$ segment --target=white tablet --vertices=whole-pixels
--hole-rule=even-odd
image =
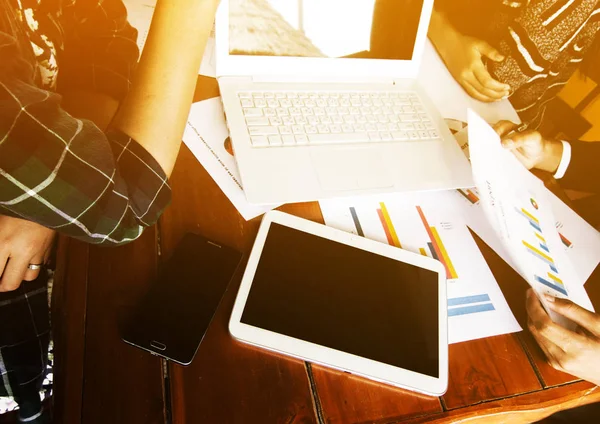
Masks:
[[[410,390],[437,396],[446,392],[448,378],[447,310],[445,270],[439,261],[277,211],[271,211],[264,216],[246,268],[229,323],[230,332],[236,339],[264,348]]]

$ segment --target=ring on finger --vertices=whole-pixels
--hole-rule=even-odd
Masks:
[[[28,269],[33,270],[37,270],[41,269],[43,264],[29,264],[28,267]]]

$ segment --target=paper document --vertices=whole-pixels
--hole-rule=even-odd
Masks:
[[[138,36],[137,43],[141,53],[147,39],[156,3],[156,0],[124,0],[128,14],[128,20],[131,25],[138,30]],[[214,47],[215,43],[214,34],[214,25],[211,34],[207,42],[200,68],[199,74],[211,77],[215,77],[216,73]]]
[[[226,125],[220,97],[218,97],[193,104],[184,133],[183,140],[188,147],[240,213],[244,219],[249,220],[266,212],[276,207],[278,205],[253,205],[248,203],[242,188],[240,176],[231,149],[228,130]]]
[[[491,272],[470,233],[459,216],[447,211],[436,192],[426,193],[381,195],[376,197],[329,200],[319,202],[326,225],[434,258],[440,260],[445,267],[448,280],[447,288],[448,308],[449,343],[454,343],[513,332],[521,330]]]
[[[538,294],[547,293],[557,297],[568,298],[586,309],[594,310],[583,286],[583,282],[575,270],[565,251],[552,210],[552,205],[542,181],[536,178],[531,178],[530,172],[518,162],[514,155],[502,147],[499,137],[491,127],[473,111],[469,111],[469,142],[474,181],[478,190],[479,201],[490,226],[498,237],[516,269]],[[561,321],[559,316],[549,311],[554,321]],[[543,304],[545,298],[540,296]]]

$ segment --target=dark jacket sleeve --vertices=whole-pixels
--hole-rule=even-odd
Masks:
[[[64,47],[59,59],[60,70],[58,78],[58,91],[64,93],[71,90],[85,90],[103,93],[121,101],[128,91],[138,58],[139,52],[136,42],[138,32],[127,22],[127,11],[122,0],[79,0],[64,8],[61,21],[64,31]]]
[[[600,193],[600,142],[593,142],[571,141],[571,160],[564,176],[557,182],[564,188],[596,193]]]
[[[164,172],[154,158],[134,140],[120,132],[104,133],[90,121],[77,119],[65,112],[60,105],[60,95],[39,88],[33,83],[31,67],[23,57],[14,38],[0,31],[0,148],[0,213],[30,220],[68,235],[94,244],[120,244],[138,238],[144,227],[154,224],[170,200],[170,189]]]

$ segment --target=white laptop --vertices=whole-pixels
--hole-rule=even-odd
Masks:
[[[407,389],[438,396],[446,391],[448,380],[447,308],[445,270],[439,261],[273,210],[264,216],[246,268],[229,323],[229,330],[234,337],[247,343]]]
[[[470,166],[435,108],[416,81],[434,0],[418,0],[398,2],[406,5],[401,12],[402,48],[391,53],[399,60],[377,58],[390,54],[372,46],[371,41],[381,39],[381,25],[372,25],[376,0],[222,0],[216,19],[216,58],[217,76],[232,143],[248,202],[259,204],[296,202],[381,192],[448,189],[473,186]]]

